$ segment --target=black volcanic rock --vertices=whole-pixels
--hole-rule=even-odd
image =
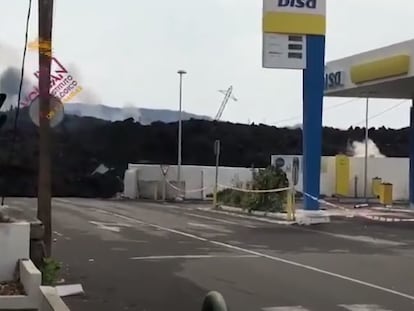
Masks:
[[[52,130],[52,146],[53,196],[110,197],[123,190],[123,175],[128,163],[156,163],[175,164],[177,157],[177,123],[169,123],[155,122],[151,125],[142,125],[130,119],[124,121],[112,122],[86,117],[66,116],[63,122]],[[183,163],[194,165],[214,165],[215,161],[213,146],[216,139],[221,139],[221,166],[262,167],[269,165],[271,154],[300,154],[302,150],[302,132],[300,128],[293,129],[272,127],[264,125],[249,125],[200,120],[192,120],[183,122]],[[12,125],[14,113],[10,112],[7,124],[0,132],[0,194],[11,196],[35,196],[37,192],[38,150],[38,128],[31,122],[26,108],[21,110],[13,157],[7,162],[13,135]],[[370,130],[370,137],[377,145],[385,156],[404,157],[408,155],[408,129],[396,130],[381,128]],[[344,131],[332,128],[323,128],[323,155],[334,155],[340,152],[346,152],[349,141],[364,140],[364,128],[355,127]],[[91,174],[101,163],[111,170],[103,175]]]

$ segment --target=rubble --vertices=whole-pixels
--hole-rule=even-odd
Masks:
[[[23,286],[20,282],[14,281],[8,281],[6,282],[0,282],[0,296],[8,296],[25,295],[25,292]]]

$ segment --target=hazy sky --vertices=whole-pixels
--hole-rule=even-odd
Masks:
[[[83,93],[83,99],[114,106],[132,105],[140,107],[177,109],[178,103],[178,76],[176,71],[182,68],[188,71],[184,84],[184,110],[194,113],[215,116],[223,96],[216,91],[233,85],[238,102],[229,102],[222,119],[245,123],[249,121],[280,125],[293,125],[301,122],[301,71],[261,69],[261,32],[262,1],[242,0],[117,0],[55,0],[54,49],[55,56],[70,69],[74,75],[89,92]],[[412,19],[414,11],[414,0],[328,0],[327,61],[401,41],[414,38]],[[28,0],[0,0],[0,6],[4,8],[0,24],[0,72],[9,64],[17,65],[21,59]],[[324,125],[340,127],[362,124],[364,117],[364,100],[329,99],[325,100]],[[409,102],[397,106],[399,101],[372,100],[370,126],[404,127],[408,125]],[[37,1],[34,0],[30,36],[31,40],[37,37]],[[35,55],[30,53],[27,68],[29,76],[34,69]]]

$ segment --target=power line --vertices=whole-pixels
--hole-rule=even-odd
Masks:
[[[330,106],[323,109],[324,112],[327,111],[340,107],[355,101],[358,100],[362,99],[360,98],[353,98],[346,101]],[[301,115],[297,115],[286,119],[279,120],[272,123],[275,125],[286,122],[290,121],[294,121],[302,118],[302,113]]]
[[[371,120],[381,116],[386,113],[395,109],[399,107],[405,103],[409,101],[407,100],[402,100],[401,102],[397,103],[394,105],[380,112],[369,117],[368,120]],[[353,124],[355,126],[357,126],[366,122],[366,120],[365,119]]]
[[[27,51],[28,40],[30,20],[31,14],[32,0],[29,0],[29,4],[27,12],[26,24],[25,33],[25,41],[23,51],[23,55],[21,67],[21,73],[18,93],[17,106],[14,119],[12,141],[6,163],[7,168],[10,164],[12,158],[13,158],[15,146],[17,135],[17,131],[18,121],[20,109],[20,105],[22,93],[24,77],[25,67],[25,63]],[[5,194],[3,193],[1,201],[1,205],[4,205]]]

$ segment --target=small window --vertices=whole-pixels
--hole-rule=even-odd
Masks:
[[[288,47],[289,50],[297,50],[302,51],[303,47],[303,45],[301,44],[289,44]]]
[[[302,59],[303,57],[302,53],[289,52],[288,54],[288,58],[298,59]]]
[[[288,36],[289,41],[294,42],[303,42],[303,36]]]

